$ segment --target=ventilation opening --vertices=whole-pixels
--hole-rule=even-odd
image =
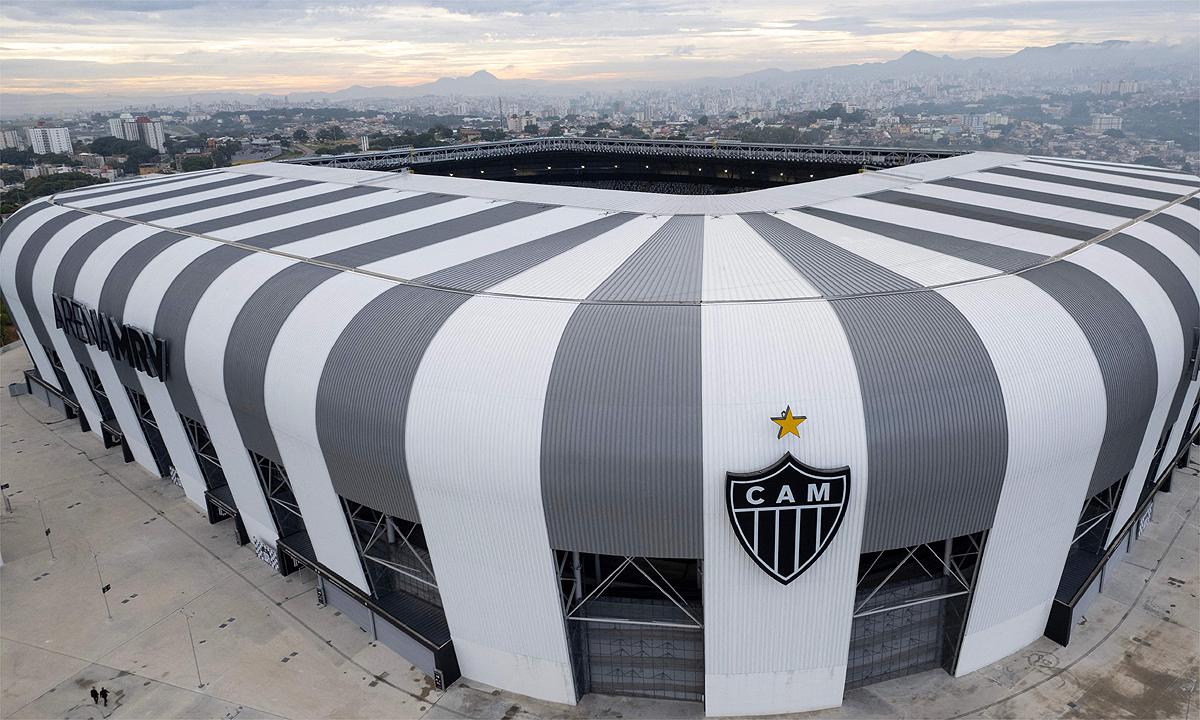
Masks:
[[[702,566],[699,560],[626,557],[559,550],[555,551],[577,692],[696,701],[704,699],[704,646],[702,600]]]
[[[101,379],[97,372],[92,368],[85,365],[81,365],[82,372],[89,386],[94,399],[100,412],[102,421],[108,422],[114,420],[115,416],[110,399],[105,390]]]
[[[1056,600],[1070,604],[1099,564],[1107,546],[1107,540],[1128,475],[1126,475],[1087,499],[1080,514],[1056,595]]]
[[[395,593],[402,593],[439,607],[442,603],[422,525],[394,517],[342,497],[342,504],[373,594],[378,598],[384,598]]]
[[[980,532],[946,540],[865,554],[860,559],[846,680],[846,688],[858,687],[941,667],[952,674],[955,668],[986,533]]]
[[[254,463],[258,477],[273,518],[279,538],[285,539],[292,535],[306,534],[306,526],[284,466],[252,451],[248,451]]]

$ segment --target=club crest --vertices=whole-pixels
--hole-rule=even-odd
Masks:
[[[727,473],[727,509],[734,531],[745,550],[763,570],[780,583],[787,585],[815,563],[836,534],[844,517],[850,489],[850,469],[821,470],[806,465],[786,452],[775,464],[753,473]]]

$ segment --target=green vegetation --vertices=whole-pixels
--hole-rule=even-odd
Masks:
[[[0,296],[0,345],[6,345],[18,339],[18,334],[8,309],[7,302]]]
[[[182,172],[188,172],[214,168],[214,163],[212,158],[207,156],[200,155],[198,156],[187,156],[182,159],[180,165]]]
[[[0,214],[8,214],[14,212],[23,205],[37,198],[82,187],[103,183],[107,181],[91,175],[77,172],[70,172],[32,178],[26,181],[24,189],[18,190],[11,190],[3,195],[3,199],[0,203]]]

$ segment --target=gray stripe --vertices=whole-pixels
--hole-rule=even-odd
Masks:
[[[1131,468],[1148,421],[1147,402],[1151,408],[1157,389],[1156,366],[1148,333],[1132,306],[1100,276],[1072,263],[1060,261],[1021,272],[1020,276],[1045,292],[1071,316],[1086,338],[1098,362],[1105,391],[1107,410],[1106,428],[1098,461],[1094,469],[1090,495],[1109,485]],[[906,228],[875,222],[870,231],[1008,272],[1015,262],[1029,262],[1035,266],[1040,256],[1010,248],[998,248],[996,254],[971,247],[984,244],[959,238],[954,242],[939,242],[931,246],[928,240]],[[1129,249],[1130,243],[1119,241],[1114,249]],[[1105,320],[1107,314],[1113,315],[1111,324]],[[1165,278],[1170,272],[1159,271]],[[1139,412],[1146,415],[1139,421]]]
[[[170,371],[165,382],[176,410],[180,414],[197,421],[203,420],[188,374],[186,359],[186,347],[187,331],[199,301],[218,276],[236,262],[250,255],[253,251],[229,245],[221,245],[200,255],[178,273],[166,291],[160,303],[153,330],[157,336],[167,339],[168,366]]]
[[[1017,272],[1044,262],[1046,256],[1021,250],[945,234],[837,212],[819,207],[802,208],[801,212],[937,252],[949,255],[1007,273]]]
[[[404,213],[438,205],[459,198],[450,195],[436,194],[422,194],[354,211],[336,214],[316,221],[264,233],[240,241],[245,244],[260,248],[268,249],[333,232],[355,227]]]
[[[566,326],[555,357],[548,383],[542,432],[541,485],[552,547],[618,555],[687,558],[703,557],[701,314],[699,304],[587,304],[578,306]],[[698,303],[702,294],[703,217],[673,217],[592,294],[591,299],[605,299],[627,293]],[[673,263],[663,263],[668,249],[675,253]]]
[[[1107,167],[1120,170],[1148,170],[1187,177],[1192,177],[1193,173],[1173,169],[1163,168],[1154,168],[1148,167],[1140,168],[1127,163],[1074,158],[1040,158],[1040,160],[1058,162],[1064,164],[1069,163],[1073,165]]]
[[[429,274],[420,279],[425,283],[469,291],[481,291],[499,283],[623,224],[638,216],[630,213],[614,213],[589,222]]]
[[[827,296],[841,296],[915,289],[923,287],[913,281],[798,227],[767,213],[747,213],[740,217],[804,276],[814,278],[812,284]]]
[[[40,344],[54,351],[49,331],[37,306],[32,287],[34,269],[43,250],[53,237],[70,224],[88,215],[77,211],[68,211],[46,221],[36,228],[22,247],[18,255],[15,266],[15,280],[18,300],[27,313],[30,325]]]
[[[1200,197],[1195,197],[1187,199],[1183,204],[1196,210],[1200,210]]]
[[[829,303],[843,325],[856,365],[863,396],[870,475],[862,552],[868,552],[934,541],[991,527],[1007,468],[1008,426],[1001,385],[987,349],[967,319],[942,295],[928,291],[831,299]],[[834,255],[837,267],[852,269],[854,274],[828,275],[825,262],[814,262],[808,248],[826,242],[810,235],[800,243],[796,235],[802,231],[771,215],[755,214],[744,217],[797,271],[825,294],[841,294],[856,286],[914,285],[905,278],[883,280],[893,272],[881,267],[868,272],[866,259],[848,260],[846,250],[826,248],[822,256]]]
[[[314,185],[315,182],[294,180],[256,188],[242,192],[235,192],[217,197],[193,202],[153,211],[132,214],[127,217],[146,222],[150,222],[164,218],[220,207],[238,202],[262,198],[281,193]]]
[[[131,226],[126,222],[114,219],[106,222],[86,232],[68,249],[57,268],[54,281],[54,292],[65,297],[73,297],[80,272],[86,263],[100,246],[118,232]],[[95,369],[86,345],[71,334],[66,332],[66,337],[76,361],[82,366]]]
[[[1045,233],[1080,241],[1089,240],[1102,231],[1086,226],[1067,222],[936,198],[889,190],[867,195],[868,199],[949,215],[988,222],[1005,226]]]
[[[1127,218],[1135,218],[1147,213],[1148,210],[1064,195],[959,178],[948,178],[929,183],[975,192],[1013,198]],[[1065,193],[1070,191],[1064,188]]]
[[[296,263],[277,273],[260,286],[240,310],[230,332],[224,363],[225,388],[229,404],[246,447],[278,463],[282,462],[265,410],[265,375],[271,349],[280,330],[296,306],[319,284],[340,273],[335,269],[304,263]],[[367,380],[375,393],[387,387]]]
[[[54,195],[56,201],[62,200],[68,202],[94,199],[142,189],[155,188],[198,178],[219,174],[220,170],[210,170],[205,172],[176,175],[149,180],[134,180],[117,183],[111,183],[101,188],[94,186],[76,191],[68,191]]]
[[[7,244],[9,235],[19,226],[32,217],[47,209],[55,207],[45,200],[40,199],[32,202],[19,209],[6,220],[0,223],[0,248]]]
[[[1071,315],[1085,335],[1099,364],[1106,395],[1106,428],[1089,489],[1089,496],[1110,485],[1131,470],[1146,429],[1157,391],[1157,368],[1152,341],[1138,314],[1120,292],[1094,273],[1072,262],[1060,261],[1033,269],[1020,275],[1047,293]]]
[[[385,237],[319,256],[321,260],[342,266],[358,267],[457,237],[493,227],[545,211],[552,206],[513,202]]]
[[[1190,283],[1175,263],[1160,251],[1144,241],[1122,233],[1107,239],[1103,244],[1121,253],[1136,262],[1152,276],[1169,297],[1180,323],[1183,342],[1181,365],[1181,373],[1167,417],[1166,427],[1173,427],[1178,419],[1191,380],[1189,362],[1193,338],[1200,324],[1200,305]]]
[[[1189,176],[1181,176],[1177,178],[1166,178],[1146,173],[1141,173],[1117,169],[1104,166],[1092,165],[1085,167],[1064,162],[1059,162],[1047,160],[1030,160],[1030,162],[1041,164],[1072,168],[1078,170],[1159,182],[1194,187],[1200,187],[1200,182]]]
[[[319,388],[317,405],[318,433],[335,490],[340,495],[383,512],[415,522],[419,520],[407,465],[405,438],[408,404],[416,373],[432,339],[452,313],[472,296],[466,294],[402,285],[383,292],[354,317],[340,336],[326,361]],[[453,284],[464,289],[483,290],[633,219],[634,215],[611,215],[421,277],[422,283]]]
[[[351,186],[333,190],[316,195],[226,215],[220,217],[183,226],[180,229],[196,233],[207,233],[304,210],[379,192],[385,192],[386,188]]]
[[[118,319],[123,318],[129,293],[135,281],[148,264],[163,251],[188,237],[169,231],[160,231],[140,241],[131,248],[116,262],[105,280],[100,296],[98,310]],[[122,383],[128,388],[139,389],[140,385],[136,370],[123,362],[114,362],[113,364]]]
[[[170,199],[260,180],[265,178],[249,175],[242,175],[225,178],[197,186],[190,186],[122,199],[87,207],[86,210],[93,212],[104,212],[147,204],[158,201]]]
[[[1062,175],[1034,171],[1021,168],[1007,167],[999,167],[980,171],[984,173],[1002,175],[1037,181],[1082,188],[1168,202],[1178,197],[1176,194],[1124,185],[1088,180]]]
[[[1200,230],[1196,226],[1181,218],[1165,213],[1158,213],[1146,221],[1166,230],[1177,236],[1196,252],[1200,253]]]

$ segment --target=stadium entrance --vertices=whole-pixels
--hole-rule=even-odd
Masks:
[[[956,665],[986,531],[946,540],[861,555],[846,681],[846,688],[858,687],[941,667],[952,674]]]
[[[702,565],[698,560],[611,556],[558,550],[556,555],[573,667],[578,694],[596,693],[694,701],[704,700],[704,644],[702,606]]]

